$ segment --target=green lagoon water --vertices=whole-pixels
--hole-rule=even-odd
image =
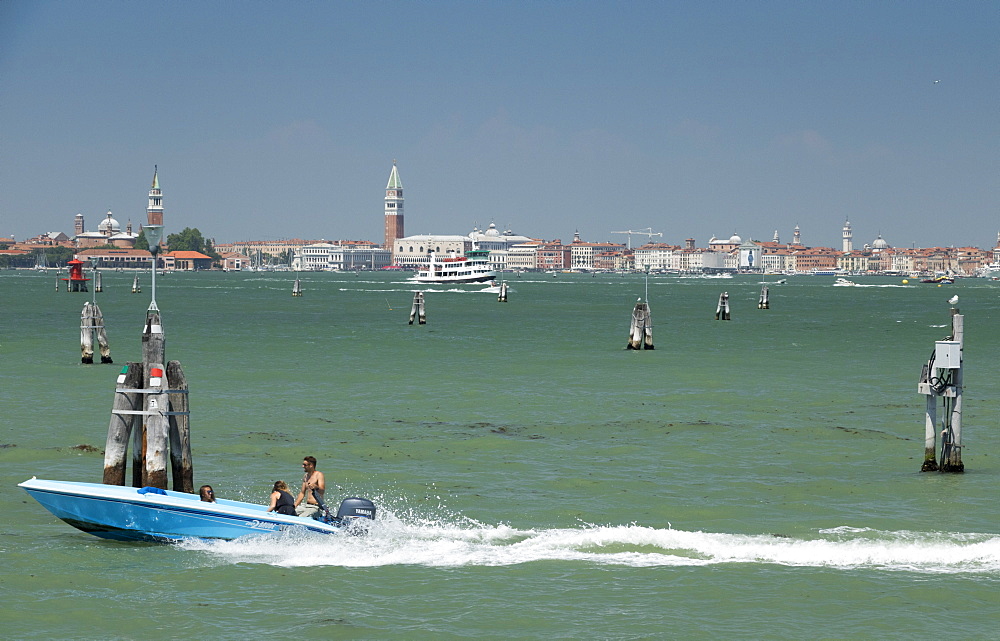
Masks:
[[[263,502],[274,479],[298,484],[302,456],[313,453],[327,477],[328,496],[369,495],[381,509],[373,534],[365,538],[281,535],[237,541],[156,545],[103,542],[52,517],[15,484],[32,477],[99,482],[116,374],[127,360],[137,360],[150,283],[133,296],[130,274],[104,273],[103,309],[116,365],[79,364],[79,312],[91,295],[54,292],[54,274],[3,270],[0,279],[0,637],[18,639],[324,638],[329,639],[655,639],[659,638],[730,639],[996,639],[1000,631],[1000,283],[969,279],[944,288],[893,279],[856,279],[863,287],[833,287],[833,277],[793,277],[771,288],[771,310],[757,310],[760,276],[720,280],[659,276],[648,279],[656,350],[625,351],[631,308],[647,287],[643,276],[542,274],[511,278],[510,303],[471,285],[427,293],[428,325],[407,325],[414,288],[401,274],[304,274],[304,297],[291,297],[293,274],[194,273],[165,275],[157,281],[169,359],[181,360],[190,385],[196,484],[212,483],[220,496]],[[921,365],[950,327],[948,298],[957,292],[966,321],[965,475],[921,474],[924,398],[915,392]],[[714,321],[716,301],[723,290],[730,292],[732,322]]]

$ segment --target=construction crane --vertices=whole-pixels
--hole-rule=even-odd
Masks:
[[[631,235],[634,234],[647,236],[650,242],[653,236],[658,236],[662,238],[663,233],[657,232],[652,232],[651,226],[642,230],[612,231],[612,234],[627,234],[627,248],[631,250]]]

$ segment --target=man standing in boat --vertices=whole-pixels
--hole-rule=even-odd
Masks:
[[[316,469],[317,459],[312,456],[306,456],[303,460],[304,477],[301,490],[295,500],[296,513],[300,516],[313,517],[320,508],[320,503],[324,501],[325,487],[325,479],[324,474]]]

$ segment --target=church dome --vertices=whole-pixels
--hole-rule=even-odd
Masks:
[[[742,241],[741,237],[734,233],[734,235],[729,239],[729,243],[732,244],[742,244],[743,241]]]
[[[120,224],[113,218],[111,210],[108,210],[106,219],[100,222],[98,226],[98,231],[110,235],[120,233]]]
[[[500,233],[495,224],[491,222],[488,228],[485,233],[486,236],[495,237],[499,237]]]
[[[888,249],[889,247],[888,243],[882,238],[880,234],[877,238],[872,244],[872,250],[879,250]]]

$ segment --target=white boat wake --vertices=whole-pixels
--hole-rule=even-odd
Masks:
[[[188,549],[202,551],[225,563],[259,563],[287,567],[316,566],[369,567],[396,565],[421,565],[430,567],[503,566],[545,561],[561,561],[632,567],[677,566],[703,566],[735,563],[849,569],[861,568],[936,574],[1000,574],[1000,534],[891,532],[863,528],[843,527],[818,531],[814,538],[804,539],[771,534],[727,534],[629,525],[520,530],[506,526],[474,523],[402,522],[390,515],[377,521],[367,536],[328,536],[285,533],[227,541],[189,541],[179,544]]]

